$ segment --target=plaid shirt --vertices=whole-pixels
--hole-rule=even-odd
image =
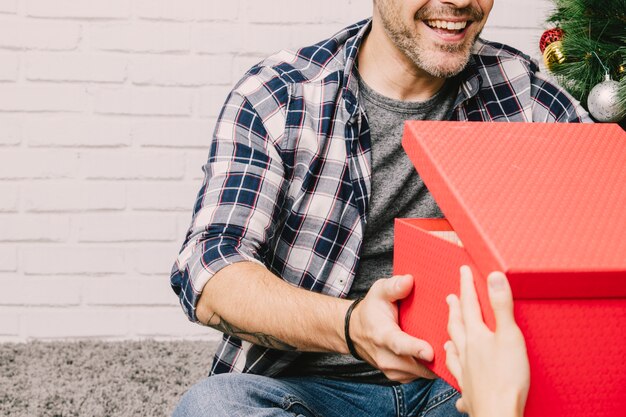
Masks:
[[[204,286],[220,269],[237,262],[251,261],[263,264],[272,272],[291,284],[335,297],[346,297],[356,273],[367,214],[371,177],[371,155],[368,123],[359,101],[358,81],[355,77],[355,60],[361,43],[371,23],[366,20],[344,29],[332,38],[294,52],[279,52],[249,70],[227,98],[218,121],[204,170],[206,175],[194,206],[192,223],[172,271],[171,284],[190,320],[197,321],[195,307]],[[567,93],[538,74],[538,67],[526,56],[508,46],[479,40],[472,52],[470,63],[463,72],[452,119],[465,121],[574,122],[589,121],[587,114]],[[239,372],[275,375],[294,359],[298,353],[271,350],[224,334],[210,373]]]

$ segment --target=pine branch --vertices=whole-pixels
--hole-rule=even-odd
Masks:
[[[626,105],[626,73],[619,69],[626,67],[626,0],[554,0],[555,10],[547,21],[560,27],[565,33],[562,43],[563,52],[567,60],[561,64],[555,64],[551,70],[569,92],[584,104],[591,89],[604,79],[607,67],[612,78],[620,81],[620,98]]]

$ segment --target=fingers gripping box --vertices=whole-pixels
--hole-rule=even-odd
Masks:
[[[486,276],[493,270],[503,271],[509,279],[515,300],[515,317],[526,339],[531,369],[531,386],[525,416],[589,416],[620,417],[626,414],[626,135],[617,125],[427,122],[407,122],[403,139],[404,148],[447,219],[397,219],[395,226],[394,274],[411,274],[416,278],[412,294],[400,303],[400,325],[406,332],[430,342],[435,350],[435,359],[427,366],[458,389],[456,382],[446,368],[443,344],[448,340],[446,295],[459,292],[459,267],[465,263],[472,268],[485,321],[492,330],[496,324],[487,297]]]

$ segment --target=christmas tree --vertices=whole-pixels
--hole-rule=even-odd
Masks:
[[[547,21],[555,28],[545,32],[540,45],[547,66],[565,88],[589,110],[596,120],[603,121],[626,122],[626,0],[554,0],[555,10]]]

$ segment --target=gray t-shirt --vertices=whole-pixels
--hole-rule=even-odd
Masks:
[[[392,276],[393,262],[393,230],[395,218],[437,218],[443,215],[401,146],[404,120],[448,120],[451,116],[458,86],[454,79],[448,80],[436,95],[424,102],[406,102],[388,98],[374,91],[359,78],[360,101],[370,126],[372,161],[372,179],[368,215],[358,270],[348,298],[353,299],[364,296],[375,281]],[[333,353],[303,353],[283,374],[291,376],[313,375],[383,384],[393,383],[377,369],[365,362],[356,360],[352,356]]]

